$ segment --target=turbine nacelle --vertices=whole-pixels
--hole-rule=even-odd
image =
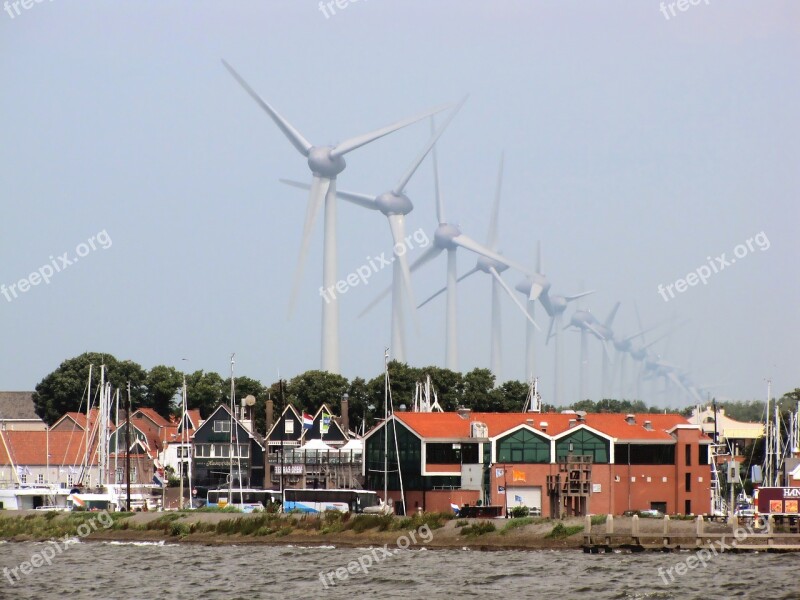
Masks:
[[[453,239],[463,234],[457,225],[445,223],[440,223],[434,233],[434,242],[435,246],[441,249],[454,250],[459,246],[453,241]]]
[[[549,281],[546,276],[538,273],[532,273],[523,280],[518,283],[515,287],[516,290],[530,297],[531,291],[535,285],[540,289],[539,294],[547,294],[551,286]]]
[[[313,174],[319,176],[333,179],[346,168],[345,158],[341,155],[333,155],[334,146],[313,146],[308,153],[308,165]]]
[[[375,204],[378,210],[386,216],[395,215],[408,215],[413,209],[413,205],[410,199],[403,193],[398,194],[392,191],[388,191],[378,196],[375,200]]]
[[[629,352],[632,347],[632,342],[629,338],[624,338],[620,339],[615,336],[612,340],[614,345],[615,349],[620,352]]]
[[[479,256],[477,260],[476,268],[490,275],[493,268],[497,273],[501,273],[509,268],[508,266],[496,260],[483,256]]]
[[[567,307],[568,301],[565,297],[560,295],[554,296],[549,296],[549,302],[552,313],[553,314],[549,316],[554,316],[559,315],[564,313]]]

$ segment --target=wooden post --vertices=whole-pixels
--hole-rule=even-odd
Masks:
[[[613,515],[609,514],[606,520],[606,528],[605,543],[607,546],[611,544],[611,537],[614,533],[614,519]]]
[[[632,517],[631,524],[631,536],[635,544],[640,544],[639,535],[639,518],[637,514]]]
[[[591,545],[591,529],[592,527],[591,516],[587,514],[584,519],[585,523],[584,527],[585,533],[584,538],[586,547]]]
[[[670,519],[669,515],[664,514],[663,523],[663,544],[666,548],[669,544],[670,536],[669,537]]]
[[[768,521],[768,546],[771,547],[774,545],[774,533],[775,529],[774,524],[774,516],[769,514]]]
[[[696,519],[696,546],[700,547],[703,545],[702,540],[704,533],[704,521],[702,515],[698,515]]]

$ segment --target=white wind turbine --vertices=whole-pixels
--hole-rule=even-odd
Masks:
[[[446,368],[454,371],[458,369],[457,348],[457,315],[456,302],[457,262],[456,251],[460,247],[509,267],[525,273],[526,269],[517,263],[506,258],[500,254],[485,247],[462,233],[458,225],[447,222],[440,192],[437,155],[435,145],[432,151],[435,187],[437,227],[434,233],[432,245],[410,266],[410,271],[413,272],[447,250],[446,322]],[[381,293],[361,312],[360,316],[366,313],[392,291],[390,286]],[[432,118],[431,123],[432,132],[435,128]]]
[[[393,267],[391,326],[391,350],[393,358],[401,362],[406,362],[403,315],[403,296],[407,299],[409,307],[414,315],[415,305],[405,247],[405,218],[413,209],[413,204],[404,191],[407,185],[423,161],[465,102],[465,97],[451,112],[438,131],[433,132],[426,145],[392,189],[377,196],[340,190],[335,191],[338,197],[367,209],[379,211],[387,218],[392,235],[394,252]],[[303,189],[310,189],[309,185],[294,181],[281,179],[282,183]],[[398,247],[404,250],[399,253]]]
[[[460,282],[475,273],[482,272],[492,276],[491,348],[490,363],[492,372],[500,380],[502,368],[502,335],[500,302],[501,296],[501,288],[512,300],[525,316],[529,327],[538,329],[538,326],[529,312],[515,296],[500,274],[509,268],[506,264],[484,256],[479,256],[475,267],[458,278],[455,282]],[[501,155],[495,196],[487,238],[486,248],[494,252],[498,252],[498,232],[499,206],[501,195],[504,159]],[[419,305],[420,308],[439,295],[447,291],[447,287],[443,287]]]
[[[439,107],[372,132],[351,138],[332,146],[313,146],[285,119],[252,88],[224,59],[224,66],[243,88],[266,112],[299,153],[306,158],[312,177],[300,251],[292,289],[289,313],[293,311],[310,243],[311,234],[319,209],[325,203],[323,250],[323,290],[332,289],[336,284],[337,279],[336,234],[336,178],[346,167],[344,156],[350,152],[446,108]],[[321,369],[326,371],[339,373],[339,314],[338,301],[335,297],[331,299],[323,298],[322,309]]]

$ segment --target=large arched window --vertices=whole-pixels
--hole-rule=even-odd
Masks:
[[[584,429],[579,429],[574,432],[560,439],[556,443],[556,453],[557,459],[561,459],[566,458],[568,454],[579,455],[592,455],[594,463],[609,463],[609,451],[610,445],[608,440]]]
[[[551,463],[550,452],[550,441],[540,437],[528,430],[523,428],[506,437],[500,439],[497,443],[497,463]]]

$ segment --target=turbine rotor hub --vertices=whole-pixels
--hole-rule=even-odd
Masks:
[[[490,271],[493,267],[498,273],[500,273],[508,269],[508,266],[500,262],[490,258],[480,255],[477,260],[477,268],[486,273],[490,273]]]
[[[410,199],[404,194],[396,194],[390,191],[382,194],[376,198],[376,203],[378,210],[382,212],[385,216],[398,215],[408,215],[413,209],[413,205]]]
[[[434,242],[436,246],[443,249],[452,250],[456,249],[458,245],[454,243],[453,239],[461,235],[461,232],[457,225],[443,223],[438,226],[434,234]]]
[[[332,156],[333,147],[328,146],[322,147],[312,147],[309,152],[308,157],[308,165],[314,175],[325,177],[333,179],[346,168],[346,163],[343,156]]]

